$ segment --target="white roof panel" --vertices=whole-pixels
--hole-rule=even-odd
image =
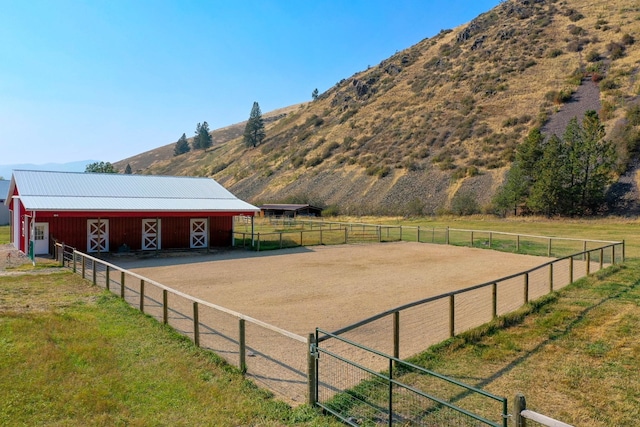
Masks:
[[[231,211],[256,212],[260,209],[239,199],[214,180],[209,178],[142,175],[134,175],[37,171],[15,170],[13,174],[13,183],[18,189],[22,203],[29,210],[92,211]]]

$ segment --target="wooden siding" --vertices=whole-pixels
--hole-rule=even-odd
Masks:
[[[142,249],[142,219],[152,219],[159,218],[161,222],[161,249],[188,249],[190,242],[190,218],[203,218],[197,214],[190,217],[149,217],[145,218],[99,217],[109,220],[109,247],[111,252],[116,252],[125,244],[132,250],[136,251]],[[98,219],[98,216],[86,217],[45,217],[40,212],[37,217],[37,222],[49,222],[50,241],[52,245],[56,241],[66,244],[84,252],[87,250],[87,219]],[[232,217],[215,216],[209,218],[209,245],[213,247],[227,247],[231,245],[231,241],[233,221]]]

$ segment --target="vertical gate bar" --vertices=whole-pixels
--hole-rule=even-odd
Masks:
[[[393,356],[399,360],[400,354],[399,356],[400,350],[400,342],[399,338],[400,330],[400,314],[398,310],[393,313]]]
[[[73,256],[73,272],[74,274],[77,273],[77,261],[75,251],[74,249]]]
[[[140,295],[139,308],[142,313],[144,313],[144,292],[145,282],[142,278],[140,281]]]
[[[199,319],[198,308],[198,304],[197,302],[193,302],[193,318],[194,326],[193,324],[194,338],[194,344],[198,347],[200,346],[199,331]]]
[[[492,318],[496,318],[497,316],[497,282],[492,283]]]
[[[246,373],[247,369],[246,360],[246,346],[245,319],[240,318],[239,321],[239,368],[242,373]]]
[[[310,333],[307,340],[307,356],[308,366],[307,370],[308,392],[308,404],[314,406],[317,402],[317,371],[316,358],[314,354],[315,351],[313,347],[316,342],[317,344],[317,330],[316,334]]]
[[[389,391],[388,414],[388,425],[391,427],[393,426],[393,370],[393,360],[389,358],[389,386],[388,393]]]
[[[85,279],[86,277],[86,261],[83,255],[82,258],[82,278]]]
[[[120,286],[121,284],[120,295],[123,300],[125,297],[125,272],[123,271],[121,271],[121,275]]]
[[[450,337],[454,337],[455,335],[455,294],[451,294],[449,298],[449,327]]]
[[[163,289],[163,324],[167,324],[168,322],[168,291],[165,289]]]

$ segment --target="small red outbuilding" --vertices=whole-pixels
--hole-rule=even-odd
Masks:
[[[126,250],[195,249],[232,245],[233,216],[254,216],[260,209],[237,198],[213,179],[192,177],[61,172],[14,170],[6,200],[11,216],[11,243],[26,254],[32,242],[35,255],[52,253],[53,242],[59,242],[90,253]]]

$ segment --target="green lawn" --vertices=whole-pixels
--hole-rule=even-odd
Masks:
[[[46,275],[27,275],[16,277],[0,277],[0,421],[0,425],[179,425],[188,426],[207,425],[335,425],[334,419],[320,416],[307,405],[293,410],[287,405],[272,398],[269,393],[256,387],[236,370],[211,353],[195,347],[192,342],[128,306],[117,298],[94,287],[69,272]]]
[[[10,242],[10,235],[9,237],[10,227],[8,226],[0,226],[0,244],[5,244]]]

